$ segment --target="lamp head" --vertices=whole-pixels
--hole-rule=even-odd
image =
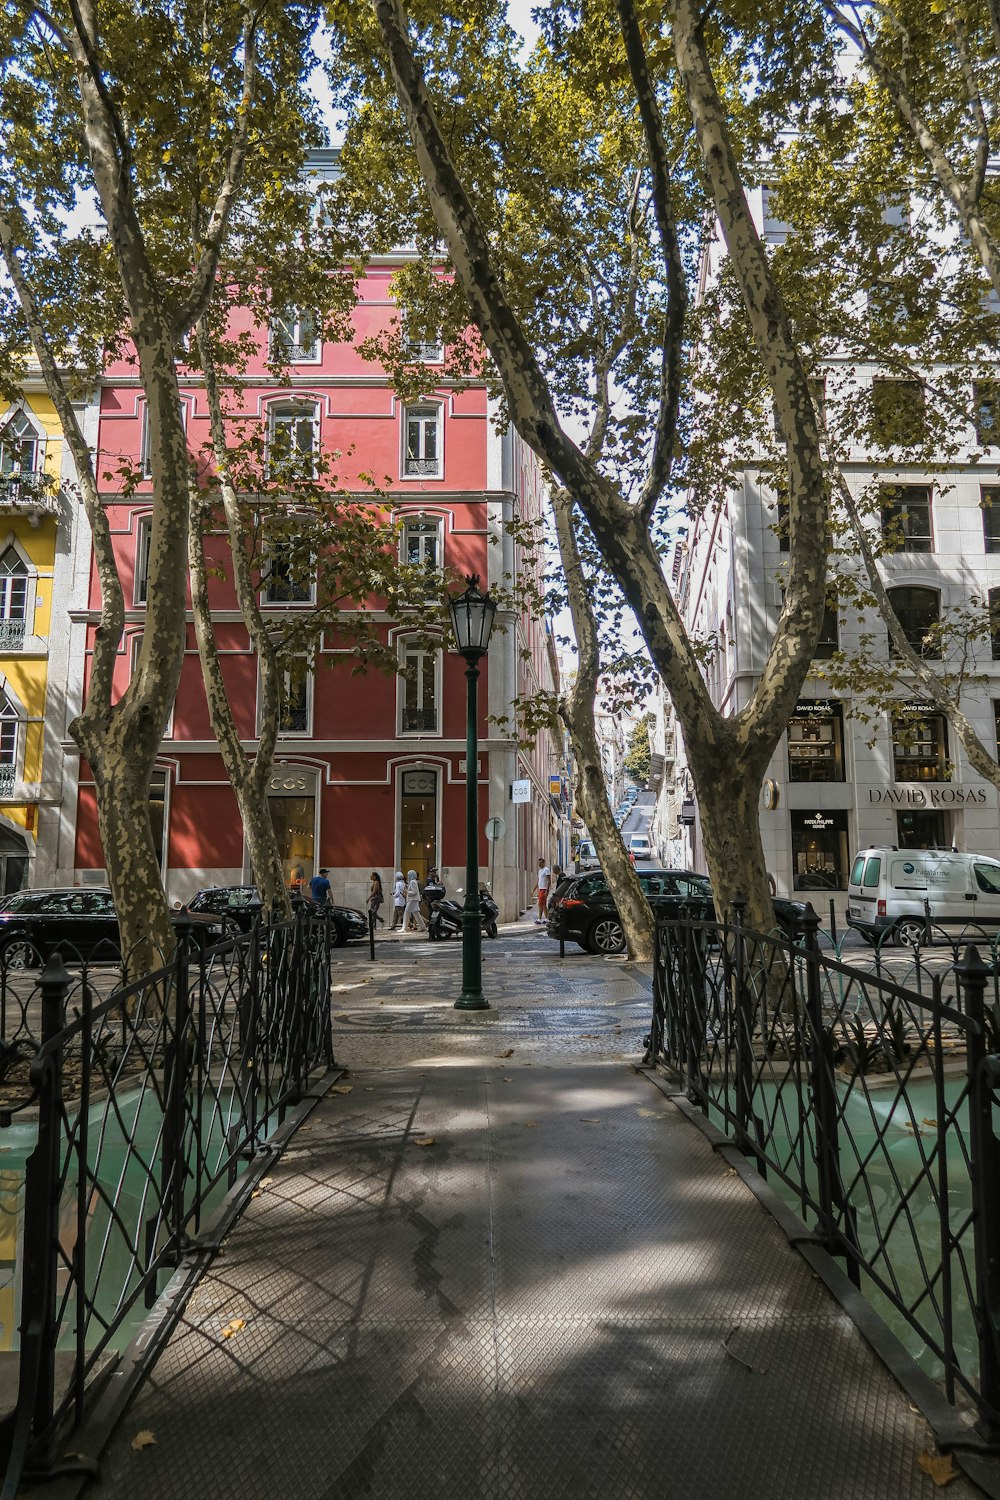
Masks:
[[[461,595],[453,596],[450,602],[450,609],[457,652],[471,665],[487,654],[490,637],[497,605],[488,593],[479,589],[479,575],[473,574],[466,577],[467,588]]]

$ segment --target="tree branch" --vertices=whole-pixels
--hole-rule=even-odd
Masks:
[[[673,208],[668,158],[654,85],[650,79],[642,37],[632,0],[618,0],[622,34],[644,133],[653,185],[653,205],[666,268],[667,304],[662,349],[658,410],[648,474],[638,501],[639,514],[648,527],[655,507],[669,482],[676,436],[683,361],[683,333],[688,301],[687,288]]]

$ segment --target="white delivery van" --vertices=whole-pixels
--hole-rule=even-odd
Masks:
[[[988,856],[935,850],[912,850],[873,846],[859,852],[853,861],[848,888],[848,925],[873,943],[890,931],[896,942],[917,944],[925,937],[925,901],[932,923],[954,928],[977,925],[990,935],[1000,931],[1000,860]]]
[[[651,859],[653,851],[648,836],[644,834],[632,834],[629,838],[629,852],[637,859]]]
[[[589,837],[581,838],[577,851],[576,862],[576,869],[578,873],[597,868],[599,864],[594,843]]]

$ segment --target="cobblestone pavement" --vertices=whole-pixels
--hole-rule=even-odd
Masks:
[[[485,945],[484,985],[494,1008],[485,1014],[456,1013],[460,947],[409,940],[384,944],[374,966],[361,949],[338,954],[333,1001],[338,1058],[351,1072],[312,1114],[247,1209],[107,1451],[92,1500],[221,1496],[266,1500],[527,1500],[544,1497],[711,1500],[885,1500],[936,1493],[917,1461],[929,1433],[883,1367],[743,1184],[674,1107],[634,1068],[649,1014],[649,972],[559,950],[532,927]],[[962,1477],[948,1491],[955,1500],[979,1493]]]

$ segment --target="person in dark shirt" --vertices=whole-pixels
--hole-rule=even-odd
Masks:
[[[314,904],[325,905],[329,903],[330,883],[327,878],[328,868],[321,868],[318,873],[312,877],[309,884],[310,896]]]

